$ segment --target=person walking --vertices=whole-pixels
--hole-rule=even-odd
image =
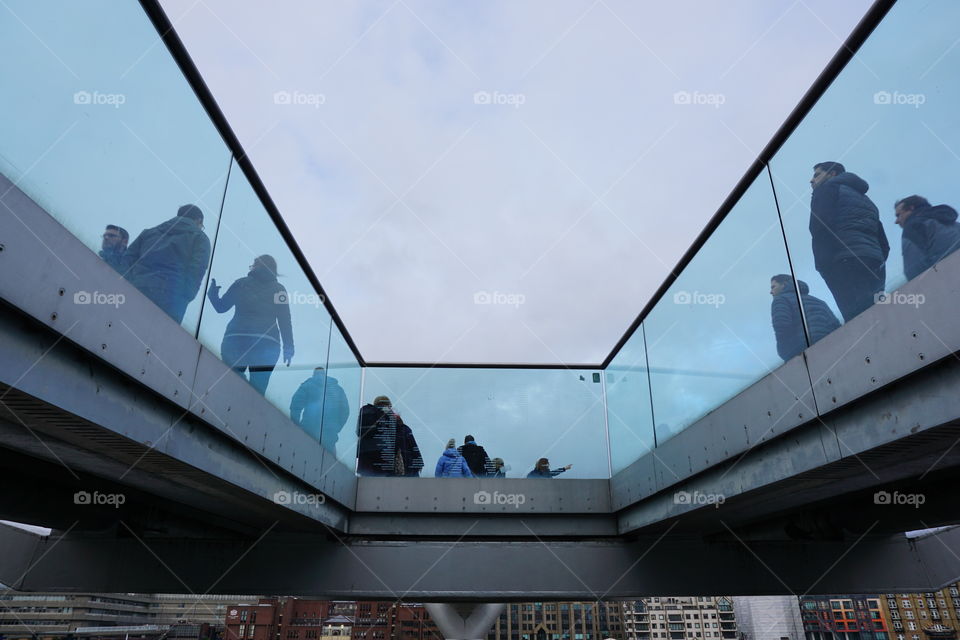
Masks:
[[[448,442],[446,447],[437,462],[435,470],[435,477],[439,478],[444,477],[474,477],[466,460],[458,451],[455,444],[455,440],[452,437]]]
[[[237,280],[230,286],[225,295],[220,296],[220,288],[215,279],[211,279],[208,297],[215,311],[222,314],[235,307],[234,316],[227,325],[221,345],[221,356],[224,362],[244,378],[249,371],[249,383],[260,393],[264,395],[273,371],[282,353],[283,361],[289,366],[295,352],[290,311],[285,288],[277,281],[277,263],[271,255],[260,255],[250,265],[248,275]]]
[[[489,475],[493,469],[491,461],[484,448],[476,443],[473,435],[467,435],[464,439],[464,444],[457,449],[466,461],[473,475],[477,477],[484,477]]]

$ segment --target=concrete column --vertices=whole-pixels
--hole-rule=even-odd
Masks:
[[[506,603],[423,603],[426,609],[446,640],[484,640],[498,617],[505,609]]]

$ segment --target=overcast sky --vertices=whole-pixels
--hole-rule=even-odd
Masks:
[[[373,361],[598,362],[603,359],[867,9],[868,0],[738,0],[727,2],[644,2],[573,0],[438,2],[395,0],[363,2],[165,0],[161,2],[366,359]]]

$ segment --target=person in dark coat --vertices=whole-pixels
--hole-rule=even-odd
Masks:
[[[882,292],[885,286],[885,262],[889,253],[889,245],[879,217],[878,209],[866,194],[869,187],[866,181],[854,174],[846,171],[842,164],[835,162],[825,162],[815,165],[812,179],[811,212],[809,225],[816,268],[829,288],[845,321],[849,321],[874,303],[876,294]]]
[[[552,470],[550,468],[549,460],[546,458],[539,458],[534,469],[526,475],[527,478],[552,478],[572,468],[572,464]]]
[[[311,377],[304,381],[293,395],[290,406],[290,416],[293,422],[299,425],[309,434],[320,441],[325,448],[333,453],[341,430],[348,420],[350,409],[346,395],[336,378],[326,375],[323,367],[317,367]]]
[[[385,396],[378,396],[373,403],[361,407],[358,422],[358,457],[357,470],[359,475],[368,476],[395,476],[418,477],[424,464],[421,453],[411,430],[393,410],[390,400]]]
[[[776,338],[778,354],[785,362],[803,351],[807,346],[801,314],[791,276],[783,274],[772,277],[770,293],[774,297],[771,306],[771,319]],[[809,294],[809,287],[803,280],[797,282],[810,336],[811,344],[816,342],[839,327],[840,323],[826,302]]]
[[[467,435],[464,440],[464,444],[457,450],[467,462],[473,475],[477,477],[484,477],[490,475],[493,469],[491,461],[483,447],[476,444],[474,437],[471,435]]]
[[[107,225],[102,236],[102,242],[101,249],[98,255],[108,264],[117,271],[123,273],[123,257],[126,251],[129,239],[129,235],[127,231],[121,227],[114,225]]]
[[[926,198],[916,195],[912,195],[898,201],[895,206],[896,222],[902,229],[902,251],[905,276],[909,279],[913,279],[960,247],[960,225],[957,221],[958,215],[955,209],[947,205],[931,206]]]
[[[221,359],[243,377],[249,370],[249,382],[259,393],[264,394],[273,371],[282,353],[283,361],[289,366],[295,351],[290,312],[286,289],[277,281],[277,263],[271,255],[260,255],[250,266],[248,275],[235,281],[222,298],[219,293],[220,288],[215,279],[211,279],[208,297],[213,307],[219,314],[235,308],[234,316],[227,325],[221,346]]]
[[[143,231],[126,250],[121,261],[123,275],[146,296],[177,322],[182,322],[187,306],[197,296],[212,253],[210,241],[203,231],[203,215],[200,209],[193,204],[180,207],[175,217],[157,226]]]
[[[435,468],[435,477],[439,478],[444,477],[474,477],[467,461],[458,451],[455,444],[455,440],[452,437],[448,442],[446,447],[439,458]]]

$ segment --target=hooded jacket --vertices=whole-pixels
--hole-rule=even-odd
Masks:
[[[774,297],[771,306],[771,318],[777,344],[778,355],[785,361],[797,355],[807,347],[806,338],[795,291],[791,288],[783,291]],[[797,281],[812,343],[816,342],[839,327],[840,323],[826,302],[809,294],[809,287],[804,281]]]
[[[889,244],[879,218],[878,209],[866,194],[869,187],[867,182],[855,174],[844,172],[818,185],[813,191],[811,197],[811,215],[809,225],[816,270],[820,272],[831,270],[839,260],[854,258],[883,265],[889,253]]]
[[[492,463],[483,446],[478,445],[475,441],[471,440],[458,448],[458,452],[463,456],[474,476],[482,477],[489,475],[492,471]]]
[[[349,405],[346,395],[337,379],[322,372],[316,372],[301,384],[291,398],[290,411],[291,419],[313,437],[321,440],[321,444],[330,451],[334,451],[339,435],[349,416]]]
[[[207,236],[194,220],[185,216],[177,216],[157,226],[143,231],[128,247],[122,258],[122,272],[129,281],[169,314],[180,321],[187,306],[197,295],[211,255],[211,245]]]
[[[913,212],[903,225],[902,248],[905,275],[909,280],[914,278],[960,247],[960,225],[957,221],[958,215],[956,210],[946,204],[920,208]]]
[[[208,294],[211,304],[217,312],[224,313],[232,307],[236,308],[233,318],[229,321],[224,334],[225,339],[232,336],[242,336],[273,340],[279,344],[282,336],[284,357],[292,357],[294,349],[290,311],[285,288],[278,282],[275,274],[261,265],[256,265],[246,276],[235,281],[223,296],[219,296],[219,287],[211,287]]]
[[[398,452],[402,455],[404,462],[404,476],[417,477],[425,464],[412,431],[394,411],[368,404],[361,407],[358,422],[358,474],[372,476],[396,476],[395,457]]]
[[[435,470],[435,477],[474,477],[464,457],[459,454],[456,448],[452,447],[444,450],[437,463]]]

